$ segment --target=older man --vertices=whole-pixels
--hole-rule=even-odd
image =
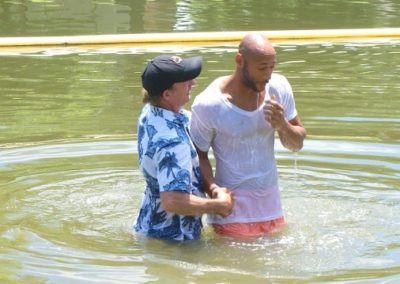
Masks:
[[[146,103],[140,116],[138,126],[138,148],[140,167],[146,182],[146,186],[140,211],[134,228],[137,232],[150,237],[172,240],[191,240],[200,238],[202,225],[201,220],[201,214],[210,213],[225,217],[231,213],[233,201],[230,193],[223,189],[213,193],[213,199],[206,198],[201,187],[201,176],[198,157],[195,148],[190,139],[188,131],[189,118],[187,112],[181,108],[189,101],[191,88],[195,83],[195,78],[200,74],[202,63],[201,57],[195,57],[184,59],[177,56],[161,55],[151,60],[147,65],[142,75],[142,83],[145,90]]]

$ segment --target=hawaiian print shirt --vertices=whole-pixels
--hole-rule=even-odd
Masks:
[[[184,216],[168,212],[162,209],[160,199],[160,192],[167,191],[178,191],[199,196],[205,196],[200,190],[200,170],[198,156],[189,136],[188,131],[189,120],[187,110],[177,113],[147,104],[143,109],[138,121],[138,148],[140,168],[145,179],[146,186],[139,214],[134,229],[138,232],[150,237],[172,240],[190,240],[199,238],[202,229],[201,216]]]

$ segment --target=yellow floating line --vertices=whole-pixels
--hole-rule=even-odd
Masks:
[[[66,36],[23,37],[0,37],[0,47],[6,47],[63,46],[93,45],[126,44],[136,45],[143,44],[194,44],[205,43],[209,44],[225,42],[235,42],[240,41],[243,36],[250,31],[235,31],[233,32],[190,32],[168,33],[119,34],[113,35],[88,35]],[[400,28],[373,28],[369,29],[339,29],[317,30],[290,30],[268,31],[258,31],[274,42],[297,41],[353,41],[363,39],[367,40],[379,38],[383,38],[396,39],[400,38]]]

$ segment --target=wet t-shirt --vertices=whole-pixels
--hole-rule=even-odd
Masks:
[[[264,103],[253,111],[246,111],[230,103],[226,96],[221,93],[220,85],[224,77],[220,77],[210,84],[201,94],[196,97],[192,107],[192,115],[190,127],[190,133],[193,141],[200,150],[206,152],[211,148],[216,159],[215,178],[218,185],[233,190],[235,198],[235,206],[232,214],[226,218],[215,215],[209,215],[209,222],[218,224],[255,222],[271,220],[281,217],[283,214],[278,185],[278,177],[274,152],[274,140],[275,131],[265,119],[263,109]],[[274,73],[266,87],[266,100],[274,95],[279,103],[283,105],[285,110],[285,120],[292,120],[297,114],[291,87],[284,76]]]

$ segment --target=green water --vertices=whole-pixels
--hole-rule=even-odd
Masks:
[[[131,33],[182,31],[210,31],[263,30],[352,28],[400,27],[400,1],[392,0],[369,1],[361,0],[287,0],[283,1],[267,0],[217,0],[207,1],[195,0],[191,1],[163,0],[93,0],[89,1],[73,0],[2,0],[0,4],[0,36],[28,36]]]
[[[400,58],[400,41],[376,41],[376,42],[285,44],[276,45],[278,60],[276,71],[287,76],[294,90],[297,108],[308,131],[304,149],[296,154],[286,151],[277,143],[278,166],[282,196],[288,227],[284,232],[252,242],[240,242],[218,237],[206,226],[202,241],[179,245],[143,239],[131,232],[132,225],[137,215],[144,185],[137,163],[136,140],[136,121],[141,105],[140,75],[146,60],[160,53],[177,53],[183,56],[203,55],[204,68],[191,99],[217,76],[229,74],[234,67],[233,58],[237,48],[233,45],[187,47],[183,46],[162,47],[149,50],[135,47],[86,49],[80,48],[58,48],[29,53],[2,52],[0,59],[0,283],[314,283],[327,282],[376,283],[396,283],[400,281]],[[378,27],[400,26],[398,1],[281,1],[209,1],[13,1],[0,3],[0,35],[37,35],[114,33],[192,30],[219,30]]]

